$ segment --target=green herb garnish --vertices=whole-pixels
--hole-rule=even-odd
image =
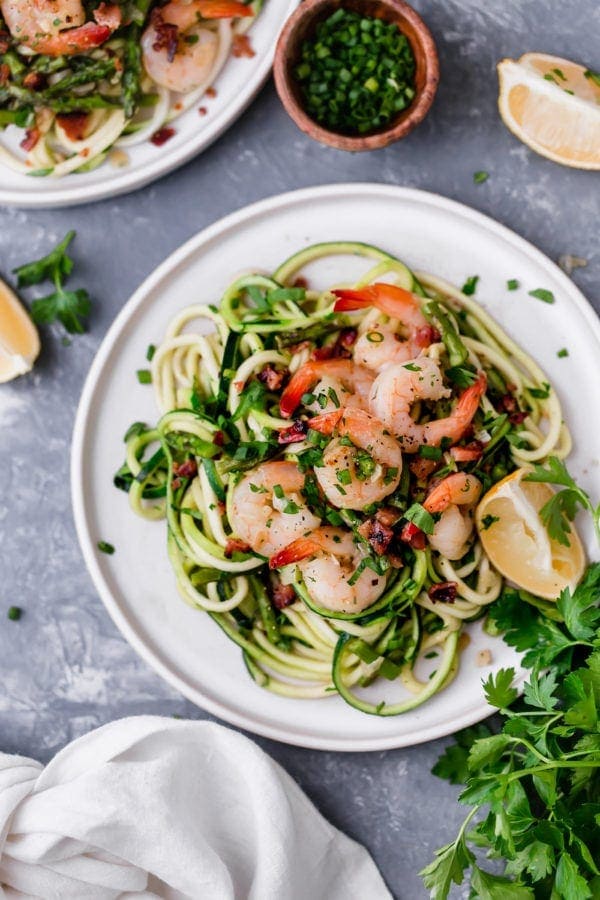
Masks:
[[[112,555],[116,552],[114,546],[109,543],[105,541],[99,541],[97,545],[98,549],[102,552],[108,555]]]
[[[415,525],[425,533],[429,535],[433,533],[435,522],[432,515],[419,503],[413,503],[406,511],[403,516],[407,520]]]
[[[7,613],[7,618],[12,621],[17,621],[21,618],[22,614],[22,609],[17,606],[10,606]]]
[[[591,513],[597,538],[600,543],[600,504],[595,506],[586,492],[579,487],[566,468],[563,462],[555,456],[550,456],[547,462],[547,467],[536,464],[532,473],[524,477],[524,481],[547,483],[563,487],[540,509],[540,515],[547,529],[549,536],[564,546],[570,546],[569,535],[571,531],[570,523],[574,520],[578,507],[586,509]]]
[[[31,317],[36,324],[50,324],[58,319],[69,333],[83,333],[85,329],[82,320],[89,315],[91,308],[90,298],[86,290],[78,289],[73,291],[65,290],[64,285],[73,268],[74,263],[67,253],[67,248],[75,236],[75,231],[69,231],[63,240],[46,256],[36,261],[17,267],[14,271],[18,279],[18,287],[27,287],[46,281],[52,281],[56,290],[51,294],[34,300],[31,305]]]
[[[474,295],[476,291],[477,286],[480,276],[475,275],[467,278],[467,279],[462,288],[462,293],[468,296]]]
[[[488,180],[489,176],[488,172],[482,170],[474,173],[473,178],[474,183],[479,184],[483,183]]]
[[[294,72],[301,89],[306,112],[318,123],[333,131],[348,134],[366,134],[384,127],[412,103],[415,95],[415,60],[409,41],[395,24],[340,8],[317,25],[314,35],[304,41],[301,48],[300,61]]]
[[[516,290],[519,288],[520,284],[518,280],[516,279],[511,279],[506,282],[507,290],[512,291]]]
[[[535,298],[540,300],[546,303],[553,304],[555,300],[554,294],[550,291],[546,289],[542,288],[538,288],[528,292],[528,295]]]
[[[150,370],[146,369],[139,369],[136,373],[139,384],[149,384],[152,382],[152,378]]]

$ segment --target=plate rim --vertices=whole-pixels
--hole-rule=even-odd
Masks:
[[[243,207],[223,217],[195,234],[176,249],[148,275],[122,307],[100,344],[84,382],[74,422],[70,461],[71,500],[78,541],[92,582],[107,611],[120,632],[141,658],[169,684],[198,707],[234,726],[258,735],[294,746],[337,752],[373,752],[412,746],[431,740],[441,738],[481,721],[495,710],[482,697],[482,701],[451,723],[418,728],[413,735],[396,735],[333,739],[293,731],[256,720],[252,716],[236,712],[209,696],[164,662],[158,649],[146,644],[114,597],[98,563],[87,519],[82,467],[84,459],[85,439],[96,388],[113,345],[127,324],[154,289],[165,277],[211,241],[255,217],[300,203],[339,196],[383,196],[387,198],[423,203],[461,216],[495,234],[551,271],[564,290],[569,303],[574,303],[600,346],[600,320],[582,292],[557,264],[530,242],[493,218],[462,203],[433,192],[400,186],[365,182],[348,182],[331,185],[317,185],[274,195]],[[521,669],[521,682],[526,677]]]
[[[0,188],[0,204],[19,209],[52,209],[73,207],[116,197],[131,193],[159,180],[201,154],[222,136],[242,115],[255,99],[267,81],[272,68],[277,41],[283,26],[299,0],[288,0],[289,4],[284,20],[276,26],[271,43],[250,79],[244,82],[240,91],[222,111],[220,120],[216,120],[214,129],[209,126],[182,144],[172,155],[158,156],[155,162],[149,164],[144,172],[137,175],[135,168],[123,173],[121,179],[116,171],[114,181],[84,186],[78,190],[76,183],[69,188],[65,179],[56,180],[57,185],[63,185],[39,193],[32,191],[31,195],[23,196],[20,188]]]

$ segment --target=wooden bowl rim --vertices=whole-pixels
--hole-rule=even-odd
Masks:
[[[302,21],[313,17],[336,0],[303,0],[286,22],[278,39],[274,61],[274,79],[278,94],[287,112],[299,128],[309,136],[323,144],[339,149],[354,151],[362,151],[382,148],[404,137],[422,121],[431,107],[439,81],[439,62],[437,50],[433,37],[428,27],[417,11],[404,0],[377,0],[382,7],[386,7],[402,20],[410,23],[418,39],[425,62],[425,85],[416,98],[405,117],[381,130],[367,135],[345,135],[328,129],[320,125],[308,115],[296,98],[290,84],[287,65],[287,49],[292,36]]]

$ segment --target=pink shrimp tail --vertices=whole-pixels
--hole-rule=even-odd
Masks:
[[[254,16],[254,13],[250,7],[240,2],[235,2],[235,0],[196,0],[194,6],[202,17],[206,19],[234,18]]]
[[[373,306],[392,317],[400,318],[408,305],[415,306],[416,302],[412,294],[406,290],[395,285],[384,283],[375,283],[359,290],[341,289],[332,291],[337,299],[333,310],[337,312],[357,310],[369,306]]]
[[[313,556],[321,550],[319,543],[309,537],[303,537],[292,542],[281,550],[274,554],[269,561],[269,568],[273,570],[306,559],[311,556]]]
[[[100,46],[111,36],[113,29],[107,25],[88,22],[83,25],[58,34],[51,37],[43,37],[35,41],[34,49],[38,53],[54,56],[78,54],[86,50]]]
[[[310,390],[318,379],[318,375],[314,365],[309,362],[299,368],[294,374],[283,392],[280,401],[280,413],[285,418],[290,418],[296,409],[300,404],[302,396]]]
[[[344,414],[344,410],[340,409],[318,415],[310,419],[308,423],[311,429],[320,433],[328,436],[332,435],[338,425]]]

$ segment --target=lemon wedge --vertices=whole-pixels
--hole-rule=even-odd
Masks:
[[[600,80],[596,74],[571,61],[541,53],[527,53],[518,60],[504,59],[497,65],[500,88],[498,104],[503,122],[516,136],[534,151],[558,163],[581,169],[600,170]]]
[[[32,366],[40,351],[40,343],[38,333],[34,325],[25,309],[9,286],[0,279],[0,383],[6,382],[31,370]]]
[[[518,469],[492,487],[481,500],[476,511],[476,524],[483,547],[496,569],[505,577],[519,587],[547,600],[555,600],[565,587],[573,588],[581,578],[585,565],[585,556],[581,542],[573,527],[569,536],[570,546],[566,547],[550,538],[538,512],[554,493],[549,484],[523,481],[529,470]]]

